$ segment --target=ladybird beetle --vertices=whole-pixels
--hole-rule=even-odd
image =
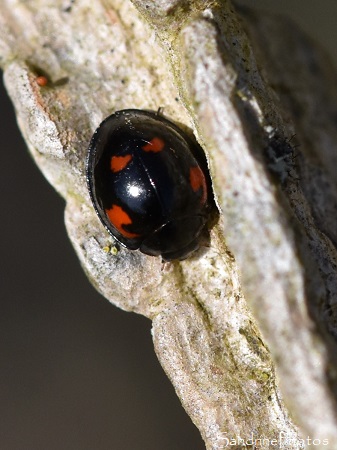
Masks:
[[[97,214],[105,227],[122,245],[132,250],[138,249],[145,254],[156,256],[161,255],[164,261],[183,259],[198,248],[198,238],[206,223],[209,211],[210,185],[205,156],[200,147],[173,123],[158,113],[133,109],[117,111],[103,121],[95,132],[90,143],[87,164],[87,179],[90,195]]]

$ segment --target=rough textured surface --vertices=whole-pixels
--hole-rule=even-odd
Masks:
[[[326,448],[322,440],[328,440],[330,449],[337,449],[335,345],[336,330],[336,181],[335,177],[337,136],[334,124],[337,95],[335,78],[328,63],[294,27],[278,18],[254,16],[250,11],[242,10],[240,18],[228,2],[168,0],[152,1],[99,0],[74,2],[33,0],[26,2],[3,0],[0,16],[0,60],[5,73],[6,85],[16,107],[19,123],[30,150],[44,174],[67,201],[66,224],[70,238],[91,281],[111,302],[124,309],[135,311],[153,319],[153,336],[156,351],[186,410],[200,430],[208,449],[221,449],[232,439],[231,448],[241,448],[244,444],[237,440],[262,439],[260,448],[298,448],[300,436],[321,441],[315,448]],[[163,265],[159,259],[121,249],[113,253],[114,244],[97,219],[88,197],[84,172],[86,149],[92,133],[101,120],[113,111],[129,107],[155,110],[164,106],[167,117],[194,130],[208,157],[218,205],[223,214],[216,225],[210,224],[210,241],[189,260]],[[42,74],[48,77],[48,86],[40,87],[35,79]]]

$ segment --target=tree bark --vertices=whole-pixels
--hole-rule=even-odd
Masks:
[[[228,1],[196,0],[99,0],[59,1],[33,0],[25,2],[2,0],[0,15],[0,62],[4,72],[6,86],[15,106],[19,125],[31,152],[45,176],[67,202],[65,217],[69,237],[91,282],[111,302],[121,308],[152,318],[154,348],[186,411],[198,427],[208,449],[242,448],[253,439],[256,448],[299,448],[300,444],[322,448],[337,449],[336,388],[336,314],[337,290],[336,255],[337,229],[336,142],[337,93],[335,73],[325,55],[289,21],[275,16],[255,14],[249,9],[235,10]],[[87,148],[93,131],[105,117],[117,110],[132,108],[156,110],[163,106],[166,117],[193,130],[207,156],[220,218],[210,226],[210,242],[188,260],[163,265],[160,259],[116,247],[97,218],[87,192],[85,170]],[[43,86],[38,77],[44,76],[47,84]]]

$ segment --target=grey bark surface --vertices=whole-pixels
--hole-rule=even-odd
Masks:
[[[228,1],[162,0],[57,1],[33,0],[26,2],[2,0],[0,14],[0,60],[7,88],[15,106],[19,125],[32,155],[46,177],[67,202],[65,218],[68,233],[83,267],[94,286],[116,306],[152,318],[155,350],[185,409],[199,429],[208,449],[222,449],[231,441],[231,448],[244,448],[244,440],[259,439],[259,448],[299,448],[306,438],[317,439],[317,448],[337,449],[336,386],[336,309],[337,295],[336,253],[337,231],[336,129],[337,105],[336,74],[321,51],[290,23],[278,17],[256,15],[246,8],[236,12]],[[118,248],[100,223],[89,200],[85,177],[86,152],[91,135],[102,119],[116,110],[131,108],[156,110],[164,106],[164,114],[176,122],[193,130],[207,155],[220,217],[216,224],[210,225],[210,240],[192,258],[163,266],[160,259]],[[47,86],[38,86],[37,76],[43,74],[48,78]]]

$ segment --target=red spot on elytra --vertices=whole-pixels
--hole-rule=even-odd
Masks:
[[[196,192],[200,189],[202,189],[202,195],[201,202],[203,205],[206,201],[207,197],[207,189],[205,177],[202,171],[199,166],[195,166],[190,168],[190,184],[194,192]]]
[[[146,145],[142,147],[143,150],[148,152],[158,152],[162,151],[165,145],[165,143],[162,139],[158,137],[154,137],[151,141],[149,141]]]
[[[129,238],[134,238],[139,237],[139,234],[133,233],[127,231],[123,228],[125,225],[129,225],[132,224],[132,221],[128,214],[119,206],[117,205],[112,205],[111,209],[106,209],[105,211],[110,221],[114,226],[124,237]]]
[[[130,161],[131,161],[132,157],[129,153],[128,155],[122,156],[112,156],[110,163],[110,167],[113,173],[114,172],[118,172],[124,169]]]

